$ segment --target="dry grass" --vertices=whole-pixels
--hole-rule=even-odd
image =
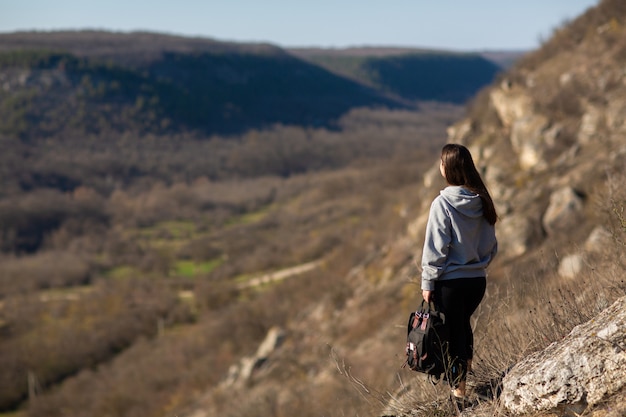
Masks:
[[[623,279],[625,270],[621,268],[603,268],[601,272],[595,272],[585,280],[545,285],[545,277],[522,277],[527,280],[533,280],[534,288],[523,294],[513,291],[506,292],[495,285],[490,285],[486,301],[476,316],[475,342],[477,347],[473,373],[468,379],[468,395],[476,404],[472,411],[474,416],[506,417],[510,415],[498,401],[502,378],[513,365],[531,353],[544,348],[551,343],[562,339],[577,325],[588,321],[618,298],[626,293],[626,284]],[[443,383],[433,386],[423,375],[399,373],[396,392],[379,391],[375,389],[375,384],[370,384],[355,376],[343,358],[332,355],[339,373],[375,408],[383,410],[379,415],[409,417],[452,417],[458,414],[449,399],[449,386]],[[591,409],[580,416],[592,416]],[[544,416],[546,413],[536,413],[535,417]]]

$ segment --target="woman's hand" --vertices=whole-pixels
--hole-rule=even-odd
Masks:
[[[432,300],[433,302],[433,297],[434,291],[424,290],[422,292],[423,299],[428,303],[430,303]]]

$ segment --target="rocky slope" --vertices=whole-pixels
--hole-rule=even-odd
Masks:
[[[449,129],[449,141],[467,144],[476,156],[498,205],[501,221],[497,228],[501,247],[498,266],[494,275],[506,276],[509,289],[520,279],[528,279],[528,269],[538,274],[545,293],[542,300],[555,302],[559,297],[550,285],[572,288],[576,298],[590,300],[586,309],[590,317],[624,293],[624,195],[618,184],[623,181],[626,156],[626,92],[623,69],[626,54],[626,6],[620,1],[605,1],[560,30],[539,50],[525,57],[496,83],[481,93],[467,117]],[[570,337],[579,340],[578,345],[552,344],[552,351],[569,350],[582,365],[550,356],[548,350],[525,359],[505,383],[505,406],[512,413],[554,408],[560,404],[577,404],[576,413],[591,412],[593,406],[624,390],[625,367],[617,365],[623,360],[623,298],[621,303],[596,319],[599,329],[576,328]],[[607,300],[603,290],[591,294],[596,269],[612,271]],[[608,343],[604,352],[596,352],[594,335],[609,334],[608,329],[616,329],[616,341]],[[416,236],[423,227],[423,218],[412,226]],[[600,364],[593,375],[594,360],[607,361],[612,365]],[[622,397],[612,410],[625,410]],[[435,188],[436,169],[432,170],[430,187]],[[552,369],[560,378],[551,378],[546,369]],[[569,317],[571,327],[577,324],[577,318]],[[606,402],[599,408],[612,409]],[[562,410],[557,415],[574,415]],[[534,375],[528,370],[532,367],[538,370]],[[522,373],[529,379],[522,382]]]

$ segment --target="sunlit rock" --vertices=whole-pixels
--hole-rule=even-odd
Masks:
[[[583,264],[583,260],[581,254],[573,254],[565,257],[561,260],[559,265],[558,272],[561,277],[568,278],[574,278],[578,276],[582,270]]]
[[[505,127],[510,127],[515,121],[528,116],[532,113],[533,106],[533,102],[531,98],[519,88],[511,87],[509,90],[497,89],[492,90],[490,94],[491,103],[492,103],[500,120]]]
[[[622,297],[611,306],[586,323],[575,327],[563,341],[553,343],[546,348],[527,357],[512,368],[504,378],[501,399],[504,406],[511,412],[519,414],[552,409],[563,404],[596,405],[607,396],[626,388],[626,321],[626,297]]]
[[[550,203],[543,217],[543,226],[549,235],[555,233],[567,231],[568,229],[576,227],[582,216],[583,206],[583,199],[570,187],[564,187],[553,192],[550,198]]]
[[[534,169],[543,169],[547,167],[546,163],[543,159],[544,152],[547,146],[544,136],[544,132],[547,128],[549,124],[549,120],[543,115],[530,114],[515,121],[512,126],[510,138],[513,148],[518,155],[519,164],[521,168],[525,170]]]
[[[538,241],[539,237],[535,224],[529,219],[523,216],[511,215],[503,218],[497,225],[496,231],[498,236],[499,252],[506,257],[514,257],[522,255],[527,252],[532,245]]]
[[[586,251],[594,253],[600,253],[606,251],[606,249],[614,244],[613,237],[607,229],[602,226],[597,226],[591,233],[585,242],[584,247]]]
[[[580,144],[586,144],[591,143],[594,138],[596,137],[598,129],[604,116],[603,111],[597,108],[593,107],[589,107],[584,115],[582,116],[580,126],[578,132],[577,138]]]

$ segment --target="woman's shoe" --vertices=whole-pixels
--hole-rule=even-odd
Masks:
[[[456,408],[459,413],[466,409],[468,409],[473,407],[477,404],[475,402],[471,401],[466,397],[460,397],[456,396],[453,392],[451,392],[450,396],[454,407]]]

